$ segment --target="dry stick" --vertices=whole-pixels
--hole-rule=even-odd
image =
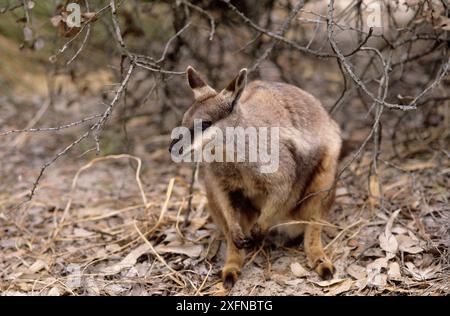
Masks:
[[[364,83],[353,71],[351,65],[347,61],[345,57],[337,45],[333,37],[333,24],[334,0],[330,0],[328,7],[328,39],[333,50],[342,63],[345,70],[350,77],[361,89],[361,90],[375,102],[384,106],[391,108],[395,108],[400,109],[405,111],[410,110],[416,109],[416,104],[419,98],[420,98],[429,91],[431,90],[442,80],[446,73],[450,64],[450,59],[443,65],[441,74],[439,75],[437,80],[435,81],[423,91],[418,95],[407,105],[389,103],[376,97],[372,92],[368,90]]]
[[[95,114],[97,115],[90,116],[77,121],[73,122],[63,125],[52,127],[30,128],[11,130],[3,132],[0,132],[0,136],[5,136],[13,133],[34,132],[43,132],[58,131],[76,126],[100,117],[103,115],[101,114]]]
[[[342,63],[340,59],[337,59],[338,64],[344,81],[344,87],[339,97],[335,102],[329,111],[332,115],[336,109],[337,109],[344,99],[344,97],[346,94],[348,90],[348,86],[347,77],[343,68]],[[362,48],[367,42],[371,36],[373,32],[372,26],[369,30],[369,32],[366,36],[364,40],[358,45],[358,47],[348,54],[344,55],[346,57],[352,56],[353,55],[362,49]]]
[[[195,293],[194,296],[196,296],[200,294],[212,270],[212,266],[211,263],[207,262],[209,265],[209,269],[205,277],[200,286]]]
[[[209,40],[212,41],[215,33],[215,20],[212,15],[200,7],[189,2],[184,0],[183,0],[180,2],[191,8],[207,16],[210,21],[211,31],[210,30]]]
[[[273,230],[279,227],[290,225],[307,224],[315,224],[315,225],[331,227],[335,228],[339,228],[339,226],[329,223],[325,221],[320,222],[318,221],[311,221],[299,220],[295,220],[297,221],[292,221],[280,223],[272,226],[269,229],[269,231]]]
[[[324,247],[324,250],[326,250],[340,238],[345,232],[354,227],[360,224],[365,222],[365,220],[360,220],[346,227],[332,240]]]
[[[186,30],[190,26],[192,22],[189,22],[173,36],[166,42],[163,52],[161,56],[155,63],[160,63],[165,59],[166,55],[171,43]]]
[[[186,74],[186,71],[172,71],[161,69],[156,68],[152,68],[151,66],[146,65],[141,61],[136,61],[136,65],[140,67],[151,71],[154,72],[165,74],[178,75],[182,75]]]
[[[321,53],[304,47],[276,33],[270,31],[256,24],[252,21],[235,7],[229,0],[220,0],[226,3],[230,9],[240,17],[244,22],[257,31],[268,36],[278,40],[302,52],[310,54],[315,56],[324,58],[327,57],[335,57],[334,55],[325,53]]]
[[[331,116],[343,101],[345,96],[348,91],[348,82],[347,77],[345,74],[345,72],[342,65],[342,63],[339,59],[337,60],[339,68],[341,72],[344,83],[344,87],[343,88],[340,96],[339,97],[331,107],[329,111],[329,112]]]
[[[319,18],[318,20],[314,20],[302,18],[299,18],[300,21],[304,20],[311,23],[320,24],[327,23],[327,16],[325,15],[319,14],[309,10],[303,9],[300,11],[310,14]],[[337,27],[342,31],[353,31],[358,33],[367,35],[370,32],[367,32],[361,29],[348,25],[340,24],[335,21],[333,21],[333,25]],[[374,35],[372,36],[382,37],[382,35]]]
[[[117,12],[115,2],[115,0],[110,0],[111,14],[114,30],[117,42],[118,42],[122,51],[122,55],[126,55],[128,58],[132,59],[130,52],[128,52],[121,33],[120,27],[117,16]]]
[[[284,36],[284,35],[290,26],[293,20],[301,9],[302,9],[304,5],[304,0],[300,0],[296,5],[291,11],[288,17],[283,23],[280,29],[277,33],[280,36]],[[272,38],[270,45],[249,69],[249,73],[250,73],[254,71],[258,68],[260,63],[267,58],[267,57],[279,41]]]
[[[387,103],[380,100],[376,97],[368,89],[362,81],[354,72],[351,66],[347,61],[345,57],[340,50],[335,41],[333,35],[333,20],[334,4],[334,0],[330,0],[328,7],[328,16],[327,20],[328,24],[327,29],[328,39],[333,50],[341,62],[343,66],[347,73],[354,82],[375,102],[379,104],[382,104],[388,107],[394,108],[398,108],[404,110],[408,110],[415,109],[415,105],[410,105],[406,106],[404,105]]]
[[[152,233],[158,228],[164,217],[165,212],[166,213],[172,192],[174,186],[175,178],[171,178],[166,192],[166,198],[162,208],[161,211],[160,215],[157,221],[153,227],[147,232],[146,231],[146,235],[148,235]]]
[[[178,209],[178,211],[176,217],[175,227],[176,231],[182,240],[186,240],[188,239],[184,236],[179,227],[179,220],[180,214],[184,207],[184,205],[185,199],[183,198]]]
[[[53,285],[53,284],[58,283],[73,296],[77,296],[77,295],[67,284],[67,282],[62,282],[61,279],[66,280],[70,279],[69,278],[69,276],[65,276],[67,277],[62,277],[51,281],[51,282],[47,284],[41,289],[39,291],[37,294],[39,296],[43,295],[42,293],[48,288]],[[34,283],[31,291],[32,295],[34,295],[35,287],[37,284],[39,280],[37,278]]]
[[[90,216],[92,217],[85,217],[77,220],[71,223],[65,223],[64,226],[74,223],[77,224],[90,221],[97,221],[114,216],[137,209],[141,208],[142,206],[140,203],[139,205],[135,205],[126,207],[121,209],[111,211],[105,214]],[[148,203],[147,206],[148,207],[155,205],[156,204],[150,203]]]
[[[381,182],[378,177],[378,160],[380,152],[381,132],[381,120],[379,120],[378,124],[374,126],[374,153],[372,162],[373,170],[377,179],[378,184],[379,202],[380,209],[383,209],[383,201],[382,186]],[[366,50],[370,50],[375,51],[383,65],[384,74],[381,80],[379,87],[378,97],[383,101],[386,99],[388,93],[389,83],[389,70],[391,62],[392,54],[392,50],[390,51],[387,62],[384,60],[383,56],[380,51],[374,48],[363,48]],[[383,104],[378,104],[377,109],[376,116],[381,118],[382,113],[384,109]],[[371,174],[369,171],[369,191],[371,196],[373,192],[370,191],[370,180]]]
[[[30,193],[28,199],[21,203],[21,204],[32,199],[34,195],[40,180],[42,177],[46,169],[57,160],[68,152],[74,147],[89,136],[93,131],[99,131],[103,126],[107,120],[111,113],[114,107],[120,98],[125,87],[128,83],[135,66],[134,61],[130,65],[126,75],[122,82],[113,99],[97,123],[96,123],[87,131],[81,136],[73,142],[67,146],[55,156],[50,160],[44,164],[41,168],[40,172],[34,183]]]
[[[42,117],[48,109],[51,104],[50,98],[38,111],[31,121],[29,122],[25,128],[25,130],[28,129],[32,128]],[[15,138],[14,142],[14,146],[16,146],[23,142],[21,141],[24,139],[25,135],[21,135],[21,137],[19,136]]]
[[[90,23],[87,23],[87,28],[86,33],[81,45],[78,49],[74,55],[66,64],[66,65],[70,65],[77,57],[80,54],[84,47],[87,42],[88,39],[91,31],[91,27]],[[88,13],[90,10],[88,0],[85,0],[85,5]],[[95,14],[94,17],[98,15],[96,14]],[[92,17],[91,19],[88,21],[91,21]]]

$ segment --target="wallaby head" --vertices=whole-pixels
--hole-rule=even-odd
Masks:
[[[188,84],[192,91],[194,96],[194,102],[185,113],[182,120],[182,126],[187,128],[193,132],[196,122],[201,122],[201,129],[204,131],[215,124],[228,116],[233,110],[244,90],[247,82],[247,69],[241,69],[240,71],[220,93],[206,83],[200,74],[192,67],[188,66],[186,71]],[[172,148],[182,137],[173,140],[170,146],[169,152]],[[194,143],[194,138],[191,142]]]
[[[211,87],[203,80],[201,76],[193,67],[189,66],[187,69],[187,75],[188,83],[193,92],[195,101],[185,113],[182,121],[182,125],[188,128],[193,128],[194,124],[194,120],[202,120],[205,128],[210,126],[223,119],[229,115],[238,101],[246,85],[247,79],[247,71],[245,68],[241,70],[229,84],[219,94],[215,89]]]

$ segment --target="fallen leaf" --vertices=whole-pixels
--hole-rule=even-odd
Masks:
[[[199,245],[188,245],[184,244],[176,245],[178,244],[161,245],[161,244],[156,247],[155,248],[156,251],[160,253],[166,253],[183,254],[188,256],[192,258],[198,258],[203,250],[203,246]]]
[[[284,282],[286,285],[293,286],[298,286],[296,285],[300,284],[304,282],[304,279],[295,279],[291,280],[287,280]]]
[[[47,294],[49,296],[59,296],[61,295],[60,291],[58,287],[54,287],[50,289]]]
[[[150,249],[149,245],[145,243],[144,243],[130,252],[129,254],[118,263],[112,266],[106,267],[103,272],[107,275],[111,275],[119,273],[123,269],[129,267],[131,267],[135,265],[138,258],[149,251]]]
[[[434,161],[427,161],[425,162],[419,161],[415,162],[413,162],[407,163],[402,165],[401,168],[407,171],[413,171],[426,169],[433,168],[436,166],[436,162]]]
[[[398,235],[406,234],[409,231],[405,228],[400,226],[395,226],[397,227],[392,228],[392,233],[394,233]]]
[[[387,268],[388,260],[387,258],[379,258],[368,264],[366,268],[367,276],[367,284],[371,286],[382,287],[386,286],[387,280],[387,275],[381,272]]]
[[[370,249],[369,249],[362,254],[364,258],[365,257],[377,257],[381,258],[386,256],[386,254],[382,249],[377,247],[376,249],[375,247]]]
[[[327,280],[316,282],[311,282],[321,287],[327,287],[344,282],[345,280],[349,280],[347,279],[330,279],[332,280]]]
[[[333,296],[338,295],[345,292],[349,291],[352,287],[354,282],[352,280],[348,279],[345,280],[345,281],[338,285],[332,288],[327,295]]]
[[[363,278],[365,279],[356,280],[355,283],[356,288],[360,291],[364,289],[368,284],[368,282],[367,278]]]
[[[370,270],[374,270],[381,271],[382,269],[386,269],[388,264],[388,259],[386,258],[379,258],[368,264],[366,268],[366,272],[368,272]]]
[[[288,277],[286,275],[277,273],[273,273],[270,277],[270,279],[274,281],[278,284],[282,286],[286,285],[287,280],[288,282]]]
[[[105,246],[105,250],[108,252],[112,253],[120,251],[121,247],[120,245],[116,243],[111,243],[113,244],[109,244]]]
[[[29,296],[29,294],[25,292],[16,291],[12,291],[8,290],[4,292],[3,291],[2,296]]]
[[[74,230],[73,232],[76,237],[88,237],[93,235],[95,233],[86,230],[82,228],[74,228]]]
[[[378,205],[380,196],[380,189],[378,177],[376,174],[374,174],[370,176],[369,183],[369,200],[372,207]]]
[[[385,274],[379,273],[381,274],[376,273],[378,274],[369,274],[368,277],[367,281],[367,285],[373,286],[381,288],[385,287],[387,283],[387,275]]]
[[[400,281],[402,280],[401,272],[400,271],[400,267],[398,263],[396,262],[392,262],[390,263],[389,264],[389,268],[388,273],[387,275],[389,280]]]
[[[421,252],[424,250],[418,245],[418,241],[414,240],[410,237],[406,235],[397,235],[396,238],[399,246],[399,250],[405,252],[413,254],[416,254]]]
[[[393,223],[395,219],[398,215],[400,211],[400,209],[399,209],[393,213],[387,222],[385,229],[385,231],[379,235],[379,239],[380,247],[384,250],[389,253],[395,254],[398,250],[398,244],[397,240],[391,231]]]
[[[433,278],[438,271],[440,271],[440,265],[433,266],[426,268],[422,269],[418,269],[412,262],[406,262],[405,265],[406,266],[405,271],[409,273],[415,280],[420,281],[424,281]]]
[[[108,294],[113,295],[119,295],[124,292],[129,290],[129,288],[125,286],[118,284],[108,284],[104,289]]]
[[[301,264],[297,262],[292,262],[290,266],[292,272],[295,276],[300,278],[305,277],[309,275],[309,273]]]
[[[166,243],[176,242],[176,241],[180,242],[181,240],[180,236],[178,234],[175,229],[170,229],[165,232],[166,237],[164,238],[163,243],[168,244]]]
[[[38,272],[46,267],[46,262],[40,259],[39,259],[33,263],[28,269],[30,273],[34,273]]]
[[[344,196],[346,195],[350,195],[350,194],[347,188],[345,187],[340,187],[336,189],[336,194],[335,192],[336,197]]]
[[[432,254],[426,253],[428,254],[423,254],[422,259],[420,261],[420,267],[422,268],[430,266],[432,264],[433,260],[434,259]]]
[[[96,14],[97,16],[96,12],[84,12],[86,13],[82,13],[82,17],[87,20],[95,21],[96,19]]]
[[[89,277],[85,279],[86,285],[85,287],[87,291],[88,294],[92,296],[96,296],[100,295],[100,291],[98,287],[97,282],[91,277]]]
[[[383,192],[385,196],[389,196],[390,191],[394,189],[400,187],[400,188],[404,187],[407,183],[408,181],[408,177],[404,176],[405,177],[401,177],[396,181],[392,183],[387,184],[383,186]],[[395,191],[391,193],[395,193]],[[392,197],[391,195],[390,197]]]
[[[350,239],[349,241],[348,239],[347,246],[348,246],[352,248],[355,248],[359,246],[359,242],[355,239]]]
[[[347,270],[346,270],[349,275],[355,279],[358,280],[366,278],[367,276],[366,268],[363,267],[356,264],[350,264],[352,265],[348,266]]]
[[[207,218],[193,218],[191,219],[190,219],[188,228],[190,232],[194,234],[196,232],[204,226],[207,222]]]

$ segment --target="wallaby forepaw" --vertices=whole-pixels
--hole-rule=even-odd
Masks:
[[[315,270],[321,278],[325,280],[329,280],[332,279],[335,271],[335,269],[333,265],[330,261],[324,261],[320,263],[319,263],[316,268]]]
[[[238,249],[250,249],[254,247],[254,242],[252,238],[243,236],[243,238],[233,239],[233,241],[235,245]]]
[[[254,244],[253,238],[245,236],[243,232],[241,231],[237,231],[232,233],[232,238],[233,242],[238,249],[246,249],[253,248]]]
[[[255,243],[256,244],[260,244],[264,238],[265,234],[263,230],[259,224],[257,223],[255,223],[252,228],[250,233]]]
[[[238,269],[234,267],[230,268],[224,267],[221,274],[222,274],[222,278],[223,286],[225,289],[230,290],[234,285],[237,281],[238,277],[240,273],[239,269]]]

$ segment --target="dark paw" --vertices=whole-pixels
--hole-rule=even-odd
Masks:
[[[255,224],[252,228],[251,231],[251,235],[255,243],[256,244],[260,244],[263,240],[265,235],[259,224]]]
[[[328,261],[323,261],[325,262],[321,262],[316,268],[316,271],[322,279],[327,280],[328,280],[332,279],[335,271],[335,269],[332,263]]]
[[[230,290],[234,285],[237,281],[239,273],[239,270],[235,269],[230,269],[224,268],[222,272],[222,277],[223,287],[228,290]]]
[[[238,249],[250,249],[254,247],[254,243],[253,239],[244,235],[243,235],[236,238],[233,238],[233,241],[235,245]]]
[[[248,249],[253,247],[254,246],[254,242],[252,238],[245,236],[242,230],[235,230],[232,234],[232,239],[235,245],[238,249]]]

